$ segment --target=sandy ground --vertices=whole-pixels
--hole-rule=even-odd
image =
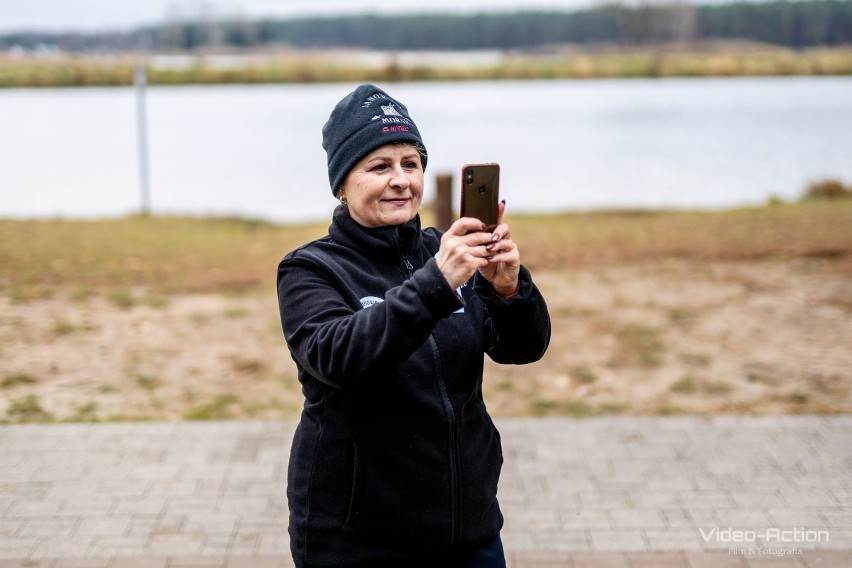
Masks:
[[[553,320],[553,341],[543,361],[525,367],[486,366],[486,400],[493,415],[699,414],[720,413],[776,414],[852,412],[852,275],[848,259],[706,263],[676,260],[576,269],[535,270],[534,276],[547,298]],[[102,297],[75,299],[64,297],[18,302],[0,298],[0,420],[15,422],[39,420],[165,420],[244,417],[275,418],[295,416],[302,403],[299,385],[281,333],[274,290],[248,295],[188,295],[123,307]]]

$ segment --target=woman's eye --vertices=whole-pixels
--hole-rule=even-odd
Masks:
[[[378,164],[371,169],[372,171],[381,172],[385,171],[388,167],[388,165],[386,164]]]
[[[405,168],[410,169],[417,169],[420,167],[418,162],[413,161],[409,161],[411,162],[406,162],[404,165]]]

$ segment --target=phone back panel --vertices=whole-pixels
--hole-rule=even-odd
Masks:
[[[462,167],[461,213],[462,217],[472,217],[480,220],[487,225],[487,230],[493,230],[497,223],[499,195],[499,164],[472,164]]]

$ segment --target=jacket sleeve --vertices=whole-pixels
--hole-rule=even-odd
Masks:
[[[488,336],[487,352],[490,358],[498,363],[511,364],[524,364],[539,360],[544,354],[549,344],[551,333],[551,323],[545,300],[533,282],[529,270],[522,266],[519,277],[519,289],[517,294],[509,298],[503,298],[496,294],[490,283],[477,273],[474,278],[474,290],[485,303],[488,314],[486,329]]]
[[[426,341],[437,322],[459,308],[462,303],[441,273],[433,259],[401,285],[386,291],[384,301],[363,309],[353,309],[322,270],[308,262],[290,256],[279,265],[277,282],[280,314],[285,338],[294,359],[315,378],[331,386],[341,388],[355,388],[368,386],[369,381],[401,364]]]

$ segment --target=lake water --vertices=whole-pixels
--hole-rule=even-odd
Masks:
[[[430,153],[425,198],[433,195],[435,173],[456,172],[468,162],[493,161],[502,164],[501,192],[511,211],[544,211],[613,207],[722,207],[763,202],[771,195],[795,199],[810,180],[833,176],[852,184],[852,78],[699,79],[430,83],[389,85],[388,92],[408,105]],[[320,130],[332,107],[353,85],[149,87],[147,99],[152,206],[155,213],[246,215],[278,221],[326,219],[335,205],[328,184]],[[139,206],[134,92],[132,88],[0,90],[0,216],[110,216],[134,212]]]

